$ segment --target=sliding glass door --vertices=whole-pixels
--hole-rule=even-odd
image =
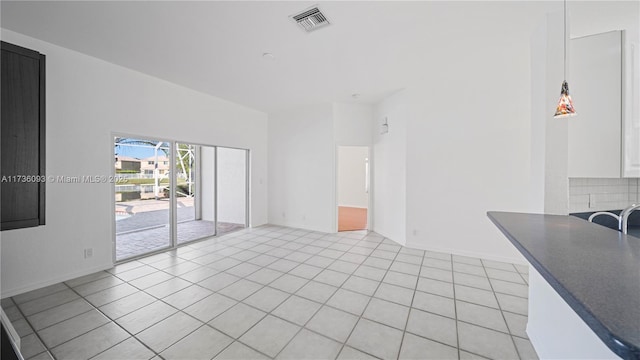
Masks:
[[[115,222],[116,260],[137,256],[142,254],[167,248],[172,246],[170,227],[170,198],[169,189],[171,188],[170,165],[169,157],[171,149],[170,143],[155,139],[144,138],[114,137],[115,176],[119,180],[114,183],[115,195]]]
[[[216,235],[215,198],[215,147],[181,143],[177,143],[176,152],[176,187],[175,191],[177,208],[177,243],[183,243]]]
[[[248,150],[235,149],[145,138],[116,136],[113,143],[115,160],[114,174],[118,180],[114,185],[115,201],[115,260],[120,261],[212,236],[219,236],[248,226]]]

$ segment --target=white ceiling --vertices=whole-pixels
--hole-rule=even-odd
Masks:
[[[375,102],[390,93],[417,81],[429,81],[430,74],[439,71],[429,66],[431,59],[450,59],[453,66],[502,43],[506,45],[528,40],[532,29],[540,24],[546,12],[562,10],[562,1],[513,1],[492,2],[481,1],[367,2],[318,2],[332,25],[311,33],[304,33],[288,16],[318,3],[302,1],[214,2],[160,1],[69,1],[1,1],[1,24],[4,28],[31,36],[200,91],[266,112],[307,104],[334,101]],[[570,13],[573,17],[571,34],[580,35],[618,28],[620,23],[638,23],[638,0],[625,2],[570,2]],[[273,59],[262,57],[265,52],[275,54]],[[362,94],[358,101],[351,98],[352,93]]]

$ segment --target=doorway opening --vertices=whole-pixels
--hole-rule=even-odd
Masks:
[[[337,202],[338,224],[338,231],[351,231],[364,230],[368,229],[369,217],[369,148],[365,146],[338,146],[337,153]]]
[[[114,184],[115,230],[115,242],[114,257],[117,262],[155,252],[212,236],[216,236],[248,227],[248,149],[233,149],[138,137],[115,136],[113,145],[115,158],[114,175],[117,180]]]

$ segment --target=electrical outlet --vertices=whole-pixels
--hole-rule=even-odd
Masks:
[[[93,256],[93,249],[91,248],[86,248],[88,249],[84,249],[84,257],[85,259],[90,258]]]
[[[418,234],[418,230],[416,229],[414,229],[412,233],[413,233],[413,236],[417,236]]]
[[[589,208],[596,208],[597,204],[596,203],[596,198],[595,194],[589,194]]]
[[[282,217],[285,218],[286,218],[286,213],[284,212],[282,212]]]

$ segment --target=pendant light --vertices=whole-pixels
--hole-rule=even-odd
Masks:
[[[567,64],[567,45],[566,41],[567,35],[567,0],[564,0],[564,67],[564,80],[562,84],[561,91],[561,96],[556,108],[554,118],[560,118],[569,117],[577,115],[569,92],[568,84],[566,80]]]

